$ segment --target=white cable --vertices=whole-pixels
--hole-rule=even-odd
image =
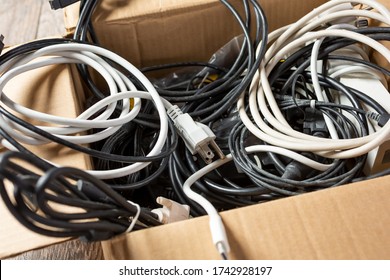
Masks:
[[[296,39],[304,34],[313,30],[325,23],[328,23],[334,20],[346,18],[351,17],[361,17],[370,18],[386,24],[390,26],[390,19],[383,15],[379,14],[375,12],[362,10],[343,10],[345,11],[340,11],[320,17],[317,19],[311,22],[298,31],[295,35]],[[335,24],[331,26],[336,26],[339,24]]]
[[[269,61],[278,50],[283,46],[290,41],[291,37],[298,32],[303,28],[311,21],[315,20],[319,17],[323,16],[323,14],[335,7],[347,3],[361,4],[366,5],[375,9],[388,20],[390,20],[390,13],[388,9],[383,5],[375,1],[371,0],[360,0],[356,1],[342,0],[332,0],[334,1],[329,1],[322,5],[316,8],[312,11],[294,23],[288,26],[281,36],[278,36],[275,42],[268,49],[265,56],[265,61]],[[274,32],[269,35],[273,37]],[[278,32],[278,30],[275,31]]]
[[[137,208],[137,212],[135,216],[130,220],[132,220],[131,223],[128,228],[125,232],[126,233],[130,233],[134,228],[139,218],[141,212],[141,208],[140,205],[128,200],[127,202],[131,204]]]
[[[314,43],[311,54],[310,65],[310,72],[312,80],[312,84],[318,101],[323,101],[327,102],[329,101],[326,95],[322,90],[319,80],[318,73],[317,64],[319,53],[320,48],[325,38],[321,38]],[[324,120],[327,126],[330,135],[332,139],[339,139],[337,131],[331,119],[325,114],[323,114]],[[345,26],[338,25],[334,25],[330,27],[329,26],[328,30],[334,29],[338,29]],[[350,26],[347,27],[351,28]]]
[[[309,151],[325,157],[334,158],[353,158],[367,153],[377,147],[390,138],[390,127],[389,122],[377,132],[364,137],[336,140],[336,129],[329,130],[334,139],[327,139],[315,137],[301,133],[292,129],[280,110],[268,81],[268,76],[276,65],[291,54],[311,43],[316,41],[313,48],[311,60],[313,84],[318,100],[327,100],[320,87],[316,87],[319,83],[316,68],[319,48],[322,41],[325,37],[340,37],[349,38],[372,48],[383,56],[390,62],[390,51],[378,42],[360,34],[346,30],[351,28],[344,24],[338,24],[333,31],[316,31],[324,27],[320,25],[332,20],[343,19],[348,16],[361,16],[378,20],[386,24],[390,25],[390,13],[384,6],[374,1],[356,1],[375,8],[380,14],[369,11],[350,10],[346,11],[336,10],[345,8],[335,6],[341,3],[346,3],[350,1],[331,1],[318,8],[293,24],[280,28],[269,35],[269,47],[259,69],[252,80],[249,91],[249,100],[244,92],[237,103],[241,119],[248,129],[257,137],[270,144],[297,151]],[[385,76],[376,70],[350,62],[337,64],[333,65],[328,75],[335,78],[344,75],[355,74],[372,76],[386,84]],[[360,45],[352,45],[347,48],[351,53],[355,53],[368,62],[368,56]],[[247,113],[246,100],[248,100],[251,119]],[[330,13],[330,6],[337,11]],[[257,57],[261,49],[256,49]]]
[[[49,124],[37,127],[60,138],[76,144],[88,144],[105,139],[119,130],[121,126],[129,122],[135,118],[141,109],[141,98],[153,101],[160,119],[160,131],[154,146],[147,156],[157,156],[164,147],[168,131],[168,121],[163,102],[152,84],[139,70],[127,61],[114,53],[99,47],[85,44],[67,43],[45,47],[26,55],[21,55],[0,66],[0,90],[1,94],[0,99],[6,107],[28,118]],[[30,109],[14,102],[2,91],[8,81],[20,74],[39,68],[55,64],[63,64],[74,63],[88,65],[97,71],[107,83],[110,95],[92,106],[75,118],[69,118],[52,115]],[[48,142],[47,140],[0,115],[0,126],[16,140],[25,144],[40,145]],[[98,170],[90,170],[89,173],[101,179],[108,179],[125,176],[141,170],[150,164],[150,161],[131,164],[122,168],[104,171]],[[131,73],[143,86],[147,91],[138,91],[132,82],[124,75],[107,63],[107,58]],[[119,116],[115,118],[110,118],[120,100],[122,104],[122,109]],[[93,134],[78,135],[96,127],[103,130]],[[134,106],[130,108],[130,98],[134,101]]]
[[[201,206],[206,211],[209,216],[210,221],[209,222],[210,230],[213,242],[217,249],[221,255],[226,255],[230,252],[230,247],[222,220],[214,206],[206,199],[192,190],[191,186],[197,181],[207,174],[232,160],[232,155],[230,154],[223,159],[219,159],[207,165],[189,177],[183,184],[183,190],[186,195]],[[278,147],[266,145],[257,145],[248,147],[245,149],[247,153],[264,152],[270,152],[279,154],[288,157],[313,168],[322,171],[324,171],[331,167],[332,165],[318,163],[295,152]]]
[[[379,132],[363,137],[347,140],[345,139],[337,140],[318,138],[298,132],[289,127],[279,109],[267,79],[267,75],[279,60],[283,58],[285,54],[303,45],[307,42],[329,36],[349,38],[365,44],[371,47],[380,53],[390,62],[390,51],[380,43],[363,35],[346,30],[323,30],[316,32],[308,33],[283,47],[268,64],[266,68],[264,62],[260,69],[260,79],[254,81],[259,81],[255,85],[251,85],[249,100],[250,110],[257,126],[251,122],[245,111],[243,95],[238,103],[241,118],[250,131],[255,135],[268,143],[290,149],[301,151],[311,151],[326,155],[333,158],[338,158],[355,157],[366,153],[378,145],[386,140],[390,132],[390,125],[388,124],[382,128]],[[268,121],[274,128],[269,127],[261,118],[260,111]],[[269,112],[268,105],[271,110]]]

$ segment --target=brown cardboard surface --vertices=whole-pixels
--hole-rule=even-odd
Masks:
[[[94,15],[93,23],[101,45],[119,54],[137,66],[141,67],[166,63],[185,61],[207,61],[213,53],[235,36],[242,33],[238,24],[226,7],[218,0],[149,0],[146,6],[144,0],[120,1],[104,0]],[[259,1],[267,16],[270,30],[290,23],[326,1],[322,0],[305,1],[297,0],[286,1],[282,0],[265,0]],[[78,19],[79,5],[72,5],[65,10],[65,25],[69,33],[73,32]],[[243,11],[242,0],[228,1],[233,4],[239,11]]]
[[[43,112],[50,113],[54,115],[66,117],[74,117],[78,115],[80,107],[76,101],[77,95],[81,93],[76,90],[74,85],[78,84],[71,75],[69,66],[61,65],[57,65],[43,68],[25,73],[11,80],[5,87],[4,92],[13,100],[27,107]],[[61,239],[55,238],[50,238],[33,233],[21,225],[14,218],[5,207],[0,198],[0,214],[1,218],[0,237],[0,259],[32,249],[38,248],[63,241]],[[58,145],[51,144],[40,147],[27,147],[44,158],[52,161],[58,164],[72,166],[87,169],[89,168],[89,159],[84,155],[80,154]]]
[[[235,259],[370,259],[390,259],[390,205],[389,201],[390,189],[388,184],[389,176],[378,179],[325,190],[225,212],[221,213],[226,229],[231,248],[230,258]],[[219,259],[219,255],[212,244],[207,217],[203,217],[131,233],[102,243],[105,259]]]

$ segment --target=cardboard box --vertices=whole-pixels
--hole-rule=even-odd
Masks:
[[[110,0],[103,0],[93,16],[93,24],[101,45],[115,52],[125,58],[138,67],[142,67],[174,62],[191,61],[208,61],[211,55],[235,36],[243,33],[239,25],[227,8],[218,0],[148,0],[145,6],[145,0],[122,1]],[[322,3],[327,0],[315,0],[309,1],[293,0],[289,1],[281,0],[265,0],[259,1],[267,17],[270,31],[293,22]],[[69,34],[73,34],[79,14],[79,5],[75,4],[65,9],[65,26]],[[242,0],[231,0],[230,3],[242,13],[243,9]]]
[[[348,259],[390,259],[390,205],[389,201],[390,189],[388,183],[389,177],[384,177],[379,179],[353,184],[274,201],[254,206],[246,207],[221,213],[226,229],[231,249],[230,258],[242,260],[249,259],[320,259],[325,260]],[[103,242],[103,251],[105,259],[220,259],[211,239],[209,229],[208,216],[194,219],[135,232],[117,237],[109,241]]]
[[[241,208],[221,213],[225,225],[232,250],[230,257],[234,259],[390,259],[390,211],[388,177],[352,184],[270,202],[254,206]],[[200,60],[207,60],[213,52],[239,32],[238,25],[231,23],[231,16],[217,0],[151,0],[146,7],[144,0],[121,1],[113,0],[104,0],[102,7],[98,9],[93,20],[101,44],[122,55],[137,66],[144,66],[177,61]],[[102,243],[105,259],[220,259],[211,241],[207,216],[175,223],[122,235]],[[264,0],[260,2],[267,15],[271,29],[290,23],[325,1],[277,0]],[[78,5],[74,5],[66,9],[66,24],[70,35],[73,31],[78,15]],[[18,251],[32,249],[26,245],[31,240],[26,237]]]
[[[42,112],[64,117],[76,117],[80,112],[79,96],[81,87],[77,77],[72,75],[70,66],[62,65],[53,65],[21,74],[10,81],[6,86],[4,91],[12,100],[29,108]],[[51,238],[34,233],[24,227],[13,217],[0,199],[0,215],[1,219],[0,236],[0,258],[4,258],[30,250],[43,247],[63,241],[62,239],[55,238]],[[89,157],[59,145],[51,144],[42,146],[26,146],[35,153],[46,159],[61,165],[78,167],[84,169],[89,169],[90,165]]]

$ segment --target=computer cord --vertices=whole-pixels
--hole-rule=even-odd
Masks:
[[[83,43],[71,42],[65,39],[43,40],[22,45],[0,57],[0,70],[2,74],[0,80],[0,88],[2,89],[8,81],[18,74],[47,65],[70,63],[86,63],[94,67],[106,79],[111,91],[111,95],[93,105],[77,117],[73,119],[54,116],[35,111],[15,103],[3,92],[1,99],[5,106],[29,118],[55,124],[60,127],[43,126],[35,127],[29,126],[19,118],[11,117],[18,122],[9,122],[10,113],[3,107],[7,117],[1,116],[1,127],[17,140],[27,144],[39,145],[47,142],[46,138],[66,145],[89,154],[112,160],[136,163],[114,170],[102,170],[88,171],[98,177],[107,179],[124,176],[138,171],[149,165],[151,160],[160,160],[170,154],[175,149],[165,146],[169,128],[167,113],[161,98],[149,81],[139,70],[126,61],[115,54],[103,48]],[[141,107],[141,98],[152,99],[159,116],[159,132],[155,144],[145,157],[131,157],[99,152],[79,145],[103,140],[118,131],[121,127],[136,117]],[[138,91],[135,86],[124,74],[113,68],[100,57],[112,60],[132,74],[148,91]],[[122,110],[119,117],[110,119],[116,108],[118,101],[122,101]],[[102,129],[94,134],[80,135],[73,134],[85,132],[93,128]],[[130,99],[134,100],[134,106],[130,109]],[[38,61],[33,60],[40,57],[44,58]],[[26,128],[34,133],[27,132]],[[44,134],[44,139],[40,136]]]
[[[78,237],[88,241],[94,241],[105,240],[123,233],[147,227],[160,225],[158,218],[154,213],[126,199],[115,191],[109,186],[95,177],[77,168],[48,166],[43,160],[25,153],[15,152],[5,152],[0,155],[0,192],[5,205],[12,214],[22,225],[35,232],[43,235],[62,238],[71,237]]]
[[[321,138],[315,137],[293,130],[287,123],[279,109],[267,77],[279,63],[279,61],[284,60],[286,54],[293,52],[312,40],[327,37],[345,38],[368,45],[388,58],[390,53],[384,46],[377,41],[369,37],[354,31],[342,29],[338,30],[321,30],[303,34],[287,44],[289,36],[293,36],[292,30],[296,31],[302,27],[303,20],[299,20],[297,23],[292,25],[281,37],[277,31],[278,39],[268,49],[263,65],[260,69],[259,74],[253,81],[249,98],[249,105],[251,116],[256,124],[253,124],[245,109],[245,96],[243,95],[238,104],[241,118],[250,131],[255,135],[266,142],[275,145],[298,151],[310,151],[329,158],[346,158],[357,157],[366,153],[378,145],[386,139],[390,125],[385,126],[379,131],[369,135],[353,139],[353,141]],[[384,18],[388,18],[389,12],[376,2],[371,5],[383,13]],[[326,10],[322,7],[310,14],[310,19],[319,14],[317,13]],[[335,3],[325,4],[327,8],[347,1],[329,1]],[[277,50],[278,46],[281,46],[283,41],[283,48]],[[269,125],[262,121],[264,117]],[[370,1],[362,1],[367,4]],[[306,15],[304,19],[309,18]]]

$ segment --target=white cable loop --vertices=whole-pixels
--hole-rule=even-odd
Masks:
[[[308,43],[316,42],[313,48],[311,65],[312,69],[313,84],[319,100],[327,101],[320,88],[315,86],[320,84],[316,76],[317,71],[316,66],[319,47],[323,39],[327,37],[341,37],[351,39],[370,47],[382,55],[390,62],[390,51],[382,44],[364,35],[346,29],[346,25],[342,24],[336,29],[313,31],[301,35],[302,30],[309,31],[315,29],[328,20],[333,20],[347,16],[364,16],[380,20],[388,24],[390,23],[390,13],[384,6],[373,1],[367,0],[357,1],[355,2],[370,6],[376,9],[379,13],[355,10],[337,11],[330,15],[326,13],[329,9],[343,3],[350,3],[350,1],[338,0],[330,1],[302,18],[295,23],[274,32],[270,34],[270,38],[274,40],[267,50],[266,55],[250,86],[249,95],[249,111],[253,120],[247,116],[245,94],[242,95],[237,104],[241,119],[251,133],[269,144],[297,151],[308,151],[332,158],[347,158],[360,156],[368,152],[387,140],[390,134],[390,123],[386,124],[382,129],[367,136],[350,139],[330,139],[311,136],[292,129],[286,120],[277,103],[267,77],[278,63]],[[382,75],[371,70],[368,74],[374,76],[383,81]],[[361,71],[363,67],[358,68],[350,68],[349,71]],[[336,69],[335,75],[343,75]],[[322,12],[326,15],[319,17]],[[333,136],[337,135],[333,129]],[[368,58],[363,55],[363,59]]]
[[[141,211],[141,209],[140,205],[128,200],[127,202],[131,204],[137,208],[137,212],[134,217],[129,217],[130,220],[131,218],[131,223],[127,230],[126,229],[125,233],[129,233],[133,230],[135,226],[138,221]]]
[[[141,109],[141,99],[151,100],[155,106],[160,120],[160,130],[154,145],[146,156],[150,157],[159,155],[165,144],[168,132],[168,120],[163,102],[153,85],[139,70],[126,60],[108,50],[92,45],[76,43],[63,43],[42,48],[29,54],[16,57],[0,66],[0,88],[1,94],[0,99],[5,107],[22,115],[24,119],[33,119],[45,123],[37,127],[57,137],[75,144],[90,144],[108,138],[116,132],[124,125],[130,122],[137,116]],[[14,102],[2,90],[11,79],[23,73],[39,68],[56,64],[84,64],[94,69],[101,75],[108,85],[109,95],[92,106],[74,118],[61,117],[37,111]],[[4,116],[0,116],[0,126],[15,139],[23,144],[39,145],[46,144],[48,140],[11,121]],[[125,176],[141,170],[150,164],[150,162],[138,162],[112,170],[90,170],[89,173],[101,179],[110,179]],[[146,91],[138,91],[130,79],[109,64],[106,59],[110,60],[128,71],[142,84]],[[118,102],[122,102],[121,112],[118,117],[111,118]],[[87,134],[91,129],[101,129],[98,133]],[[132,107],[129,105],[132,98]],[[8,147],[10,144],[3,141]]]

